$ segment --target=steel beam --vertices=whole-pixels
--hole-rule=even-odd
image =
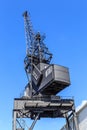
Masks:
[[[29,130],[33,130],[34,126],[35,125],[38,118],[40,119],[41,118],[66,118],[67,126],[67,130],[70,130],[70,127],[69,120],[73,114],[74,118],[74,122],[76,129],[77,130],[79,130],[76,118],[76,115],[74,105],[74,100],[70,99],[65,99],[57,98],[57,95],[56,97],[52,99],[53,98],[36,98],[32,99],[26,98],[18,98],[14,99],[14,103],[13,118],[13,130],[17,130],[17,118],[30,118],[34,120],[30,128],[29,129]]]

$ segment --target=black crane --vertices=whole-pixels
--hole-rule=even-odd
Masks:
[[[26,87],[26,91],[27,95],[31,97],[31,96],[40,94],[45,95],[54,95],[61,91],[62,90],[66,87],[70,85],[69,73],[68,68],[62,66],[51,64],[50,63],[50,62],[52,58],[52,53],[50,53],[48,49],[44,43],[44,36],[45,35],[41,36],[40,32],[34,33],[31,21],[27,11],[25,11],[23,15],[24,17],[25,28],[26,40],[26,56],[24,61],[25,65],[25,69],[28,79],[30,79]]]
[[[23,14],[24,20],[25,29],[26,43],[26,56],[24,60],[25,70],[27,75],[28,81],[28,82],[25,88],[25,93],[23,97],[14,99],[13,119],[13,130],[25,130],[25,129],[22,125],[21,121],[19,120],[22,118],[30,118],[34,120],[32,124],[29,128],[29,130],[33,130],[34,126],[35,125],[37,120],[41,118],[66,118],[67,124],[67,130],[68,130],[72,129],[70,127],[69,120],[73,115],[76,130],[79,130],[77,123],[75,109],[74,104],[74,100],[72,99],[64,99],[62,98],[58,95],[57,94],[68,86],[70,85],[70,81],[69,72],[68,68],[63,66],[57,65],[51,63],[52,55],[49,50],[46,46],[44,42],[45,37],[43,34],[42,36],[40,32],[35,33],[33,29],[29,14],[28,13],[26,10]]]

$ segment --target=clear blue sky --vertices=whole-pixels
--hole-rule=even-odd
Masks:
[[[1,0],[0,3],[0,93],[1,91],[0,98],[0,129],[5,130],[11,130],[12,128],[12,114],[13,104],[14,98],[19,97],[21,92],[23,91],[25,86],[27,82],[27,79],[25,74],[23,61],[25,56],[25,46],[24,23],[23,19],[22,14],[26,9],[30,12],[33,25],[34,29],[41,32],[41,33],[45,33],[47,37],[45,41],[45,42],[49,49],[53,54],[53,58],[52,62],[56,64],[58,64],[69,67],[70,71],[71,82],[71,86],[60,93],[61,96],[74,96],[76,106],[78,106],[82,101],[87,99],[87,0],[24,0],[11,0],[5,1],[7,0]],[[43,130],[46,129],[55,130],[59,130],[63,124],[63,122],[59,119],[45,119],[40,121],[36,123],[38,124],[35,126],[35,130],[39,130],[39,129]]]

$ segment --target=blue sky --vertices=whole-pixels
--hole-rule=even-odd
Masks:
[[[69,67],[70,72],[71,84],[68,88],[62,91],[59,95],[64,96],[74,96],[76,106],[78,106],[82,101],[87,99],[87,1],[85,0],[29,0],[16,0],[10,1],[12,0],[5,1],[7,0],[1,0],[0,3],[0,93],[1,91],[0,98],[0,128],[3,130],[11,130],[12,128],[12,114],[13,104],[14,98],[19,97],[21,93],[22,93],[27,82],[26,74],[25,74],[23,61],[25,56],[25,49],[26,47],[24,29],[24,23],[22,15],[22,13],[26,10],[30,11],[32,23],[35,31],[40,31],[41,33],[45,33],[47,37],[46,36],[45,42],[49,49],[53,54],[53,58],[52,61],[53,63],[58,64]],[[63,124],[64,121],[59,119],[41,119],[41,121],[39,121],[35,127],[35,130],[38,130],[38,128],[42,130],[47,129],[53,130],[55,126],[55,130],[59,130]]]

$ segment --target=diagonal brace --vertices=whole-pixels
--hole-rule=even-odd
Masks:
[[[29,129],[29,130],[33,130],[34,127],[39,117],[40,113],[38,113],[35,118],[35,119],[32,124],[30,128]]]

